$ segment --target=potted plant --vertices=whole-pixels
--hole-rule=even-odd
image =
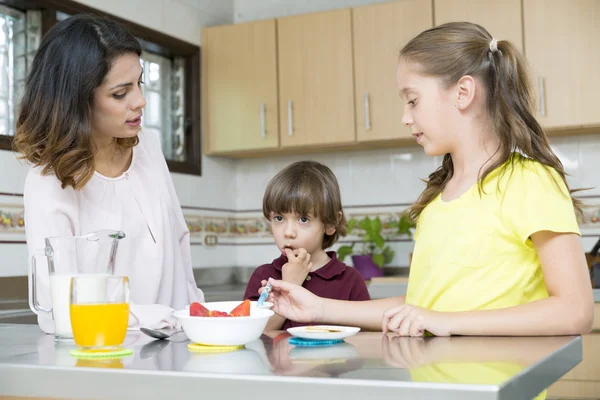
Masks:
[[[340,246],[337,251],[338,258],[342,261],[351,254],[354,266],[363,276],[365,280],[369,280],[374,277],[383,276],[383,266],[391,262],[395,254],[394,250],[386,244],[386,237],[384,236],[382,223],[379,217],[372,218],[366,216],[359,220],[353,218],[348,221],[348,235],[357,228],[361,231],[362,239],[358,247],[355,241],[350,245]],[[414,228],[414,223],[409,219],[407,214],[403,213],[398,221],[390,222],[386,228],[397,228],[390,236],[405,234],[411,237],[412,233],[411,229]]]

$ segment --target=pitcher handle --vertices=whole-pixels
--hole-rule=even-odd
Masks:
[[[44,250],[40,249],[34,251],[34,252],[29,258],[28,289],[29,308],[36,314],[44,313],[51,314],[52,309],[48,309],[41,307],[38,301],[36,296],[37,282],[37,272],[36,257],[47,257]]]

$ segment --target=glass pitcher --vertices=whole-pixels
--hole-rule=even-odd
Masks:
[[[45,248],[37,250],[29,257],[29,305],[32,311],[37,314],[47,314],[54,320],[55,334],[55,340],[73,340],[73,335],[71,325],[69,305],[71,278],[80,275],[113,275],[115,259],[119,241],[125,237],[124,232],[113,230],[101,230],[82,236],[58,237],[45,238]],[[49,285],[51,308],[43,308],[38,301],[39,290],[48,290]],[[83,292],[87,296],[86,301],[94,303],[94,296],[98,296],[101,291],[91,286]],[[39,271],[36,259],[44,256],[47,260],[47,275],[43,266]]]

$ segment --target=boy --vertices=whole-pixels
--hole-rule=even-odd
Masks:
[[[313,161],[300,161],[290,165],[278,173],[267,186],[263,200],[263,213],[270,222],[275,242],[281,253],[278,258],[257,268],[250,278],[243,299],[257,300],[262,281],[270,277],[301,285],[318,296],[342,300],[371,300],[363,278],[355,269],[347,266],[337,259],[335,251],[324,251],[334,244],[340,236],[345,236],[347,223],[342,208],[340,191],[336,177],[327,166]],[[265,330],[285,330],[291,327],[307,325],[286,319],[275,314],[268,323]]]

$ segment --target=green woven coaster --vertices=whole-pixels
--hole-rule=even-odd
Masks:
[[[122,349],[111,351],[87,350],[72,350],[70,353],[71,356],[78,358],[117,358],[133,354],[133,349],[122,348]]]

